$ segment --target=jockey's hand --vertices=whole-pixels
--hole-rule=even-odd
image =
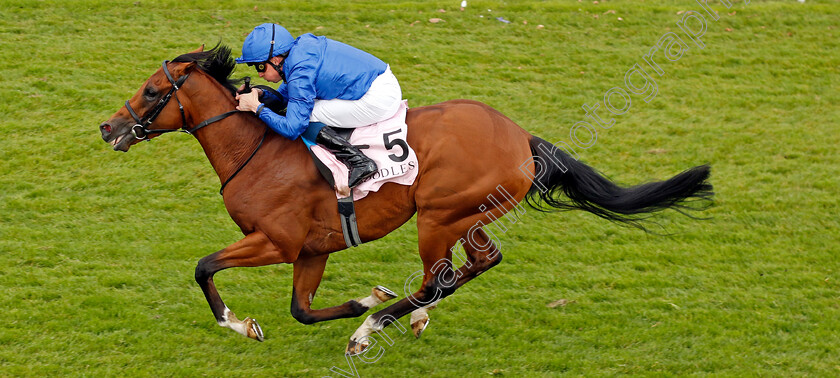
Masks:
[[[236,109],[241,111],[256,112],[257,108],[260,104],[257,91],[251,91],[253,92],[242,94],[237,94],[236,99],[239,103]]]
[[[252,92],[257,92],[259,97],[261,97],[263,93],[263,92],[261,89],[252,87]],[[237,94],[241,94],[244,90],[245,88],[245,84],[242,84],[237,90]]]

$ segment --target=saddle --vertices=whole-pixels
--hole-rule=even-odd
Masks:
[[[342,128],[332,128],[366,155],[377,163],[378,170],[375,174],[352,189],[348,188],[348,168],[335,158],[331,152],[308,139],[306,132],[301,138],[307,146],[317,169],[335,191],[346,243],[348,247],[361,245],[356,222],[354,201],[362,199],[370,193],[378,191],[385,183],[394,183],[402,185],[412,185],[418,174],[418,163],[416,155],[407,142],[407,126],[404,119],[408,108],[406,101],[403,101],[395,114],[390,118],[372,125],[352,129]]]

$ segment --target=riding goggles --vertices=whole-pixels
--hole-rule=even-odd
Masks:
[[[268,62],[260,62],[258,63],[248,63],[248,66],[256,67],[255,68],[258,73],[262,73],[266,71],[268,64]]]

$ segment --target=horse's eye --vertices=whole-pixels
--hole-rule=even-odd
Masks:
[[[153,88],[152,88],[149,87],[144,90],[144,96],[148,99],[154,99],[157,95],[157,91]]]

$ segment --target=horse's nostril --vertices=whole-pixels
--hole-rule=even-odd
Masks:
[[[103,132],[107,133],[111,133],[112,130],[110,125],[106,123],[103,123],[100,127]]]

